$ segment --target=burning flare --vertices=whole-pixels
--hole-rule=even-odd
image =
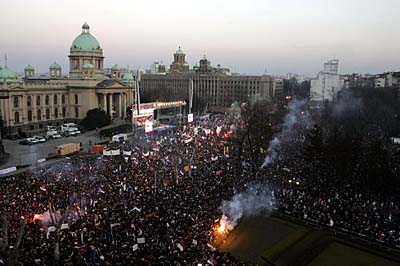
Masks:
[[[217,232],[221,234],[226,232],[226,226],[225,224],[221,219],[219,227],[217,228]]]

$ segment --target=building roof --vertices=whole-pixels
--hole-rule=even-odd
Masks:
[[[133,81],[134,79],[132,74],[129,70],[129,72],[124,73],[122,79],[124,81]]]
[[[122,87],[126,87],[126,85],[114,79],[107,79],[105,80],[104,80],[100,82],[96,85],[96,87],[101,88],[106,88],[111,86],[115,84],[117,84],[121,86]]]
[[[180,55],[185,55],[184,51],[182,50],[180,46],[179,47],[178,49],[175,53],[175,54]]]
[[[33,65],[32,67],[29,63],[25,68],[25,70],[34,70]]]
[[[119,69],[117,64],[116,64],[111,67],[111,71],[118,71],[118,69]]]
[[[87,63],[83,65],[83,68],[86,69],[93,69],[94,67],[92,64],[88,63]]]
[[[55,63],[51,64],[49,68],[52,69],[61,69],[61,67],[58,63],[54,62]]]
[[[91,28],[89,26],[86,22],[82,27],[82,33],[75,38],[71,46],[71,50],[86,51],[92,51],[101,50],[100,45],[96,38],[90,33],[89,29]]]
[[[0,82],[17,82],[17,77],[16,73],[11,70],[6,66],[4,68],[0,70]]]

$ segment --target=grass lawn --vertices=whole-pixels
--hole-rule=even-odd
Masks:
[[[337,242],[332,242],[329,246],[312,261],[308,266],[338,266],[336,265],[345,266],[399,266],[400,263],[372,254],[366,252]]]
[[[260,257],[262,256],[270,260],[276,257],[288,248],[303,236],[308,231],[305,227],[273,217],[263,216],[258,216],[256,217],[245,217],[240,223],[230,234],[221,246],[220,249],[223,251],[229,251],[239,259],[245,262],[260,265],[266,265],[265,261]]]

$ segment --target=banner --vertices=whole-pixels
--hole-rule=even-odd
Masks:
[[[193,121],[193,113],[189,113],[188,116],[188,123],[192,123]]]
[[[132,155],[132,151],[123,151],[123,155],[131,156]]]
[[[120,155],[120,150],[103,150],[103,155],[106,156],[113,156]]]
[[[152,121],[146,120],[145,125],[145,133],[148,134],[152,133],[153,129],[153,125]]]
[[[7,174],[13,172],[17,170],[16,167],[12,167],[8,168],[2,169],[0,171],[0,175]]]

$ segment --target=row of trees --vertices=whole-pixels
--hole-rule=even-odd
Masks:
[[[334,103],[327,105],[324,111],[315,116],[316,125],[308,133],[304,152],[304,156],[311,161],[317,160],[334,166],[340,179],[352,179],[352,182],[357,182],[361,185],[376,190],[393,190],[400,181],[400,173],[398,165],[400,157],[399,148],[391,142],[391,137],[400,135],[400,109],[396,90],[390,89],[364,89],[355,88],[343,92]]]

